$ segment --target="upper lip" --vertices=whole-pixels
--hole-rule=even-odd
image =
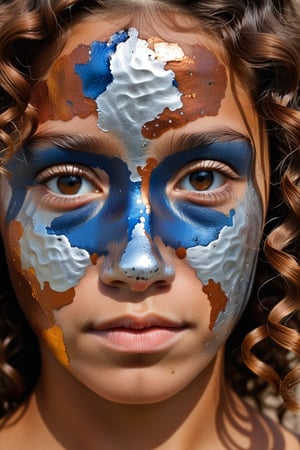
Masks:
[[[141,330],[153,327],[170,328],[184,328],[188,325],[183,322],[179,322],[171,319],[160,316],[155,315],[137,316],[126,315],[121,317],[103,321],[98,323],[96,322],[91,323],[88,327],[89,330],[102,331],[120,328],[136,330]]]

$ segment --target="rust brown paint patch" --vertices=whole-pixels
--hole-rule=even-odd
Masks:
[[[176,252],[176,256],[180,259],[185,259],[187,255],[187,251],[186,250],[184,247],[180,247],[178,248],[177,248],[175,252]]]
[[[67,354],[66,349],[62,350],[63,339],[59,337],[62,331],[54,322],[53,310],[58,309],[69,304],[73,301],[75,294],[74,288],[70,288],[68,291],[61,293],[54,291],[50,288],[49,283],[45,281],[43,289],[36,278],[35,273],[33,269],[23,270],[21,264],[21,252],[19,242],[23,233],[22,223],[14,221],[9,224],[8,231],[8,242],[10,242],[10,251],[7,258],[10,271],[10,274],[19,303],[34,331],[43,335],[50,329],[56,330],[55,335],[50,333],[53,341],[49,342],[55,354],[57,350],[51,345],[52,342],[59,341],[60,346],[58,351],[61,357],[66,363],[66,358],[63,354]],[[44,331],[40,332],[41,328]]]
[[[59,58],[53,66],[47,80],[39,82],[33,89],[30,103],[38,109],[40,123],[44,122],[48,120],[60,120],[67,121],[71,119],[76,115],[81,118],[85,118],[92,114],[97,117],[96,104],[92,99],[86,98],[83,94],[82,84],[79,76],[74,71],[75,64],[84,64],[88,62],[89,58],[89,54],[90,46],[80,45],[70,55],[66,55]]]
[[[74,288],[70,288],[70,289],[64,292],[58,292],[51,289],[48,282],[45,282],[43,288],[41,288],[40,284],[36,278],[33,270],[22,270],[20,274],[21,274],[24,280],[25,280],[23,284],[27,284],[30,289],[28,290],[29,294],[36,302],[40,304],[41,308],[48,320],[48,323],[54,323],[53,310],[57,310],[64,306],[66,306],[72,302],[75,296],[75,292]]]
[[[212,280],[209,280],[208,284],[202,287],[204,293],[206,294],[211,305],[211,309],[209,329],[212,330],[214,326],[220,312],[224,311],[227,303],[228,299],[221,287],[220,283],[216,283]]]
[[[180,128],[190,122],[205,116],[213,116],[217,115],[221,105],[221,100],[224,98],[227,84],[227,79],[226,72],[224,67],[209,50],[204,47],[198,46],[194,46],[194,54],[192,57],[186,56],[180,61],[170,61],[165,65],[166,70],[172,70],[175,74],[178,90],[182,93],[181,100],[183,104],[182,108],[172,111],[166,108],[158,118],[145,124],[142,130],[143,136],[147,139],[153,139],[161,136],[162,134],[170,129]]]
[[[20,260],[20,252],[19,241],[23,233],[22,225],[18,222],[12,222],[8,228],[8,235],[7,242],[10,242],[10,252],[7,252],[7,260],[9,268],[11,280],[19,302],[21,307],[29,321],[33,329],[37,331],[40,327],[45,328],[52,326],[53,322],[53,317],[50,317],[41,307],[32,294],[32,288],[30,283],[22,270]]]
[[[95,265],[97,264],[98,256],[98,254],[96,253],[92,253],[94,254],[90,255],[90,259],[92,264]]]

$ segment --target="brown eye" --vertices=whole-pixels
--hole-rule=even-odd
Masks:
[[[223,174],[216,170],[199,168],[199,170],[195,169],[185,174],[180,180],[176,186],[178,189],[182,189],[186,191],[204,193],[207,191],[212,191],[220,188],[226,181],[226,174]]]
[[[75,195],[80,191],[82,184],[82,178],[79,176],[69,175],[65,175],[63,176],[59,176],[57,179],[57,187],[61,194],[66,195]]]
[[[244,179],[238,175],[238,173],[222,162],[214,160],[196,160],[180,169],[174,178],[170,180],[166,188],[166,192],[171,201],[176,200],[191,202],[200,205],[205,205],[213,207],[226,203],[230,198],[238,182]]]
[[[78,175],[70,173],[71,174],[65,173],[67,174],[62,173],[57,175],[50,178],[44,183],[47,188],[54,193],[59,195],[66,196],[80,196],[88,194],[94,192],[99,192],[99,189],[94,182],[86,178],[86,176]]]
[[[203,191],[207,190],[212,186],[214,179],[213,173],[212,172],[204,171],[198,171],[190,174],[189,179],[190,184],[195,190],[199,191]]]

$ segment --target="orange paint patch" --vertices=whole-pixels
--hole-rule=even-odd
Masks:
[[[74,71],[74,67],[76,63],[81,64],[86,64],[89,60],[89,46],[81,45],[74,50],[70,55],[66,55],[58,59],[51,69],[48,79],[40,82],[34,87],[30,101],[32,105],[38,109],[40,123],[44,122],[48,120],[62,120],[67,121],[71,119],[76,115],[81,118],[85,118],[92,114],[97,116],[96,105],[95,101],[84,96],[83,93],[82,83],[79,76]]]
[[[152,158],[147,158],[145,167],[138,166],[137,169],[138,174],[141,176],[141,191],[143,203],[150,209],[149,200],[149,194],[150,180],[152,172],[155,167],[157,167],[158,163],[156,159]]]
[[[176,256],[180,259],[185,259],[187,254],[187,252],[185,248],[184,247],[180,247],[176,249]]]
[[[70,366],[68,356],[65,345],[62,330],[57,326],[55,325],[50,328],[42,331],[42,335],[43,337],[50,347],[58,360],[66,367]]]
[[[217,319],[220,312],[225,311],[225,309],[228,299],[221,287],[220,283],[216,283],[210,279],[208,284],[202,288],[204,293],[206,294],[211,305],[211,309],[209,329],[212,330],[215,324]]]
[[[201,117],[217,115],[221,105],[221,101],[224,97],[227,84],[227,78],[224,66],[217,60],[213,54],[204,47],[194,47],[194,54],[192,57],[186,56],[180,61],[171,61],[166,64],[165,69],[174,71],[178,89],[181,94],[182,108],[172,111],[167,107],[158,118],[147,123],[143,126],[142,133],[146,139],[153,139],[159,137],[165,132],[171,129],[179,128]]]
[[[92,264],[95,265],[97,264],[98,256],[98,254],[94,253],[91,255],[90,254],[90,259]]]

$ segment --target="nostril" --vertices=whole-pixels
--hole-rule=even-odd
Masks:
[[[128,287],[129,286],[131,291],[136,292],[142,292],[146,291],[149,287],[151,287],[157,290],[161,290],[166,288],[170,285],[170,281],[166,280],[156,280],[150,279],[136,278],[134,279],[128,279],[127,282],[118,281],[111,284],[112,286],[120,288]]]
[[[130,285],[132,289],[137,291],[144,290],[151,285],[159,289],[168,286],[173,279],[175,275],[173,271],[169,266],[167,270],[164,268],[158,268],[156,271],[148,273],[143,271],[143,273],[137,269],[133,271],[125,270],[124,272],[119,266],[112,266],[104,265],[101,270],[101,279],[103,283],[112,287],[118,288],[122,288],[126,285]]]
[[[161,290],[169,287],[170,286],[170,282],[173,281],[174,277],[172,279],[164,280],[159,280],[154,283],[154,287],[158,290]]]

